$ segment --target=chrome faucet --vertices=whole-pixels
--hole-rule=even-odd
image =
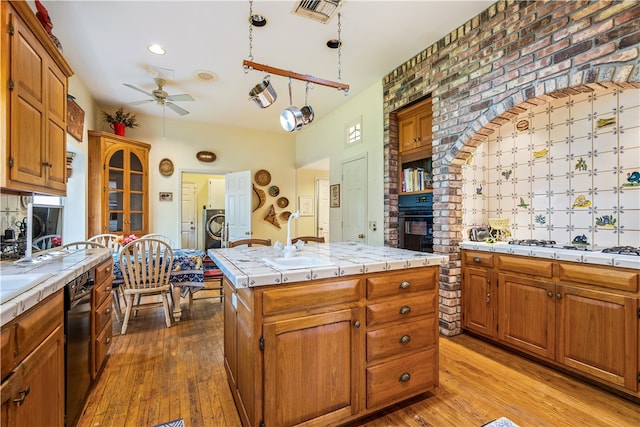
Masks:
[[[293,257],[298,249],[295,245],[292,244],[291,233],[291,223],[293,218],[297,219],[301,216],[299,210],[290,215],[288,219],[287,228],[287,238],[286,245],[284,248],[284,257],[287,258]]]

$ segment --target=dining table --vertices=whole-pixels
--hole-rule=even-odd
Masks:
[[[172,293],[173,305],[172,312],[174,320],[178,322],[181,318],[182,312],[180,301],[181,297],[191,299],[194,293],[204,288],[204,278],[203,259],[206,255],[204,251],[199,249],[180,248],[172,249],[174,256],[172,270],[170,274],[170,281],[172,284]],[[124,281],[120,267],[119,251],[113,254],[113,272],[114,278],[111,284],[115,287],[121,285]]]

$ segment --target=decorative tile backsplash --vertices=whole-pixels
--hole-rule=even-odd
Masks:
[[[600,247],[620,245],[640,246],[640,89],[610,89],[562,98],[529,110],[496,130],[463,167],[463,227],[487,225],[489,218],[509,218],[511,238],[555,240],[559,244],[569,243],[585,236],[588,243]]]

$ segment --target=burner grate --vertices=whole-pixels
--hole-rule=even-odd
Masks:
[[[640,247],[624,246],[613,246],[615,247],[606,248],[601,251],[604,253],[608,253],[624,255],[640,256]]]
[[[523,240],[511,240],[507,243],[509,244],[523,246],[533,246],[552,247],[556,245],[556,242],[552,240],[545,240],[529,239],[525,239]]]

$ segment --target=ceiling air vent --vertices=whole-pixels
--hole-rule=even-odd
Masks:
[[[328,23],[338,9],[342,4],[344,0],[300,0],[295,5],[292,11],[294,14],[323,23]]]

